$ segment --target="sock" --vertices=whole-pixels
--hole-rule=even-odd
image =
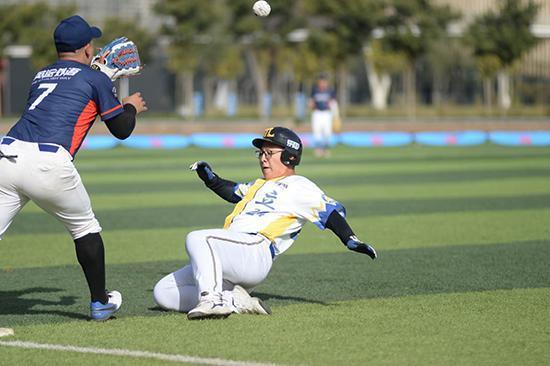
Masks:
[[[105,305],[108,301],[108,297],[105,288],[105,274],[104,251],[104,247],[102,239],[99,233],[91,233],[83,237],[75,240],[74,239],[77,258],[81,266],[87,281],[89,288],[92,302],[96,302],[99,301]]]

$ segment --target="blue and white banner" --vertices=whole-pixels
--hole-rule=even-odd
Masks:
[[[432,132],[419,132],[415,134],[415,142],[419,144],[433,146],[466,146],[479,145],[485,143],[487,140],[487,134],[482,131],[436,131]]]
[[[142,149],[172,149],[183,148],[189,146],[190,142],[190,138],[186,136],[180,135],[134,135],[123,141],[122,140],[121,144],[126,147]]]
[[[550,146],[550,131],[495,131],[489,133],[489,138],[491,142],[498,145],[513,146]]]
[[[391,146],[401,146],[411,144],[413,141],[413,136],[411,133],[403,132],[345,132],[340,135],[340,142],[345,145],[356,147],[368,147]]]

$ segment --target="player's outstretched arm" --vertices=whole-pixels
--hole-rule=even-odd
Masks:
[[[136,120],[136,115],[147,110],[146,103],[139,92],[122,99],[124,111],[115,117],[105,121],[108,128],[112,135],[119,139],[123,140],[129,137],[135,128]]]
[[[198,176],[205,184],[209,188],[213,191],[219,196],[225,200],[232,203],[238,203],[242,198],[235,194],[235,188],[237,187],[237,183],[227,180],[221,178],[216,174],[213,171],[209,164],[203,161],[197,161],[190,166],[190,170],[196,171]]]
[[[335,209],[330,215],[326,223],[326,227],[335,233],[340,239],[345,246],[350,250],[364,254],[368,255],[373,260],[377,258],[377,254],[375,250],[372,246],[361,241],[356,237],[351,228],[345,219]]]

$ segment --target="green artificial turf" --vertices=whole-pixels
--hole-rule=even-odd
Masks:
[[[445,148],[417,147],[361,149],[337,147],[331,159],[316,160],[308,149],[297,171],[318,183],[327,194],[346,205],[349,221],[359,237],[374,244],[381,257],[376,261],[346,250],[332,233],[307,225],[294,245],[276,261],[268,278],[255,292],[274,309],[271,317],[236,315],[222,321],[188,322],[184,315],[159,310],[151,298],[152,287],[162,276],[186,264],[184,236],[193,229],[219,227],[232,208],[206,189],[187,166],[197,159],[207,160],[222,177],[245,182],[257,178],[259,170],[251,150],[135,150],[120,148],[107,151],[82,151],[76,163],[102,226],[106,249],[108,286],[123,292],[124,304],[116,319],[98,325],[87,320],[87,288],[74,254],[74,244],[61,225],[31,203],[20,213],[0,243],[0,327],[14,327],[17,336],[0,339],[92,347],[115,348],[241,361],[296,365],[544,365],[550,357],[550,166],[550,148],[509,148],[487,145],[467,148]],[[0,345],[0,364],[42,365],[161,365],[174,363],[149,359],[12,348]]]

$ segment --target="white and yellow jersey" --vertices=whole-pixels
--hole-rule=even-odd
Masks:
[[[233,231],[248,233],[259,233],[271,240],[278,255],[287,250],[293,243],[306,221],[310,221],[320,228],[325,229],[326,221],[331,213],[336,209],[345,218],[345,209],[341,204],[325,195],[315,183],[302,176],[294,175],[270,180],[259,179],[247,184],[240,184],[236,186],[235,194],[242,198],[237,204],[232,212],[225,220],[224,228]]]

